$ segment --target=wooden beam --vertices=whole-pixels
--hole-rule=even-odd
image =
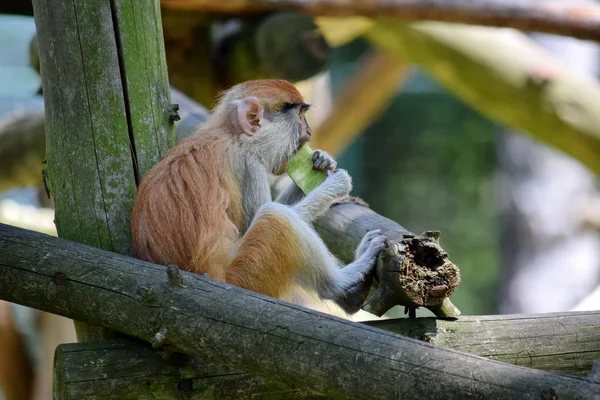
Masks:
[[[153,349],[147,342],[118,339],[93,343],[78,343],[59,345],[56,350],[55,367],[55,386],[56,400],[100,400],[106,398],[106,394],[110,393],[111,398],[122,400],[192,398],[196,400],[324,400],[326,397],[292,387],[284,383],[179,353],[171,353]]]
[[[439,397],[442,393],[445,398],[481,397],[486,399],[561,398],[592,398],[600,395],[600,384],[597,380],[562,375],[514,366],[443,348],[371,327],[316,312],[172,267],[159,266],[97,248],[0,224],[0,246],[2,277],[0,281],[0,298],[20,304],[106,327],[152,343],[154,347],[166,346],[180,352],[274,379],[298,388],[333,398],[387,400],[391,398],[416,399]]]
[[[280,400],[321,399],[325,397],[291,387],[282,383],[180,354],[154,350],[147,343],[120,339],[98,343],[68,344],[59,345],[56,352],[56,382],[60,396],[56,400],[102,399],[109,391],[113,397],[125,400],[142,398],[177,398],[185,393],[197,399]],[[600,311],[575,313],[554,313],[531,315],[465,316],[456,321],[447,321],[430,318],[380,320],[363,322],[367,325],[397,333],[441,346],[512,364],[559,373],[585,376],[589,374],[596,359],[600,358],[600,337],[597,332],[600,321]]]
[[[348,17],[353,16],[361,16],[373,18],[381,18],[396,21],[407,21],[428,20],[502,27],[509,27],[527,31],[533,31],[570,36],[582,39],[600,40],[600,6],[585,4],[566,5],[562,3],[546,2],[539,4],[524,4],[518,0],[377,0],[365,1],[343,0],[241,0],[232,1],[212,0],[161,0],[162,7],[189,10],[201,10],[207,12],[240,14],[289,9],[305,12],[314,16]]]

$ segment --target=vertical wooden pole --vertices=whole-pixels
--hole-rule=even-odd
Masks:
[[[46,148],[47,166],[44,172],[45,183],[55,199],[55,223],[60,237],[127,255],[132,255],[130,216],[137,185],[145,173],[175,141],[165,57],[159,0],[69,0],[33,0],[39,47],[41,72],[46,114]],[[75,323],[79,341],[85,341],[107,337],[107,331]]]

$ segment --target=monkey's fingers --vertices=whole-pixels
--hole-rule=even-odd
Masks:
[[[316,150],[313,154],[312,160],[313,162],[313,170],[320,171],[335,170],[337,166],[337,162],[326,152],[321,150]]]

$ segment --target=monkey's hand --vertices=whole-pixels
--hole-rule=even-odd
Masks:
[[[356,259],[366,252],[373,240],[377,238],[377,241],[380,241],[381,238],[386,239],[381,230],[377,229],[378,230],[373,230],[366,233],[363,237],[355,252]]]
[[[337,164],[333,157],[326,152],[322,150],[315,150],[312,157],[313,165],[313,170],[318,171],[335,171]]]
[[[349,195],[349,194],[352,189],[352,180],[350,176],[344,169],[339,169],[334,172],[330,170],[326,171],[328,176],[325,180],[316,190],[321,190],[329,196],[336,200],[344,197]]]

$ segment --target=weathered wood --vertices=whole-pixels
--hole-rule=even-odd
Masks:
[[[366,321],[365,324],[394,332],[445,347],[516,365],[559,373],[577,375],[586,375],[590,373],[595,360],[600,358],[600,311],[556,313],[524,315],[464,316],[455,321],[447,321],[433,318],[397,319]]]
[[[127,226],[135,188],[133,164],[131,158],[125,102],[123,94],[115,34],[110,6],[107,1],[89,2],[78,1],[49,4],[42,0],[34,0],[34,5],[45,103],[47,154],[46,183],[55,199],[57,233],[62,237],[125,254],[132,254],[130,237]]]
[[[381,230],[391,242],[401,242],[405,236],[415,235],[396,222],[378,214],[360,202],[354,201],[339,204],[331,208],[313,224],[315,228],[333,254],[346,263],[351,262],[354,258],[354,252],[360,241],[367,232],[377,229]],[[453,318],[459,316],[460,312],[452,303],[449,298],[445,298],[441,305],[425,306],[438,317],[448,317]],[[384,304],[378,299],[373,298],[379,294],[373,290],[369,295],[367,302],[371,311],[381,315],[393,306],[398,305],[414,306],[414,304],[404,302]],[[388,259],[386,263],[378,266],[379,271],[393,268],[393,259]]]
[[[264,12],[285,9],[291,9],[318,16],[342,17],[361,16],[399,21],[428,20],[514,28],[529,31],[533,31],[570,36],[582,39],[600,40],[600,6],[585,4],[568,5],[550,2],[535,5],[525,4],[517,0],[375,0],[358,2],[353,0],[241,0],[232,1],[210,0],[161,0],[162,7],[184,10],[201,10],[205,12],[242,13]]]
[[[147,171],[157,163],[164,153],[176,143],[173,114],[176,110],[171,108],[170,92],[163,36],[160,5],[158,0],[136,0],[135,2],[123,0],[110,0],[115,24],[115,33],[121,66],[121,76],[131,139],[134,145],[137,177],[140,181]]]
[[[47,167],[44,171],[46,184],[55,201],[55,218],[58,236],[123,254],[132,255],[130,216],[137,184],[142,176],[176,140],[169,109],[170,104],[158,0],[127,2],[120,0],[53,2],[33,0],[45,108]],[[75,323],[81,339],[96,335],[101,337],[109,333]],[[136,142],[141,149],[136,156]]]
[[[184,398],[179,384],[191,383],[191,390],[184,394],[195,399],[292,399],[325,398],[237,370],[205,362],[176,353],[164,360],[159,351],[153,350],[146,344],[130,341],[116,340],[102,343],[88,344],[64,344],[57,347],[56,372],[60,396],[56,400],[99,399],[110,392],[113,397],[125,400],[143,398]],[[437,320],[432,318],[377,320],[362,322],[367,325],[390,331],[445,347],[517,365],[560,373],[584,376],[590,374],[594,361],[600,358],[600,336],[597,331],[600,324],[600,311],[576,313],[554,313],[534,315],[466,316],[456,321]],[[246,389],[251,389],[252,398]]]
[[[130,340],[113,340],[98,343],[64,344],[57,347],[55,361],[55,384],[57,395],[56,400],[96,400],[109,398],[123,400],[154,399],[177,399],[220,400],[230,399],[243,400],[309,400],[326,399],[326,397],[293,388],[288,385],[228,367],[190,357],[180,353],[165,354],[152,349],[147,343]]]
[[[383,399],[462,398],[467,395],[489,399],[521,399],[552,395],[561,398],[592,398],[600,395],[600,382],[519,367],[439,347],[367,326],[316,312],[198,275],[177,270],[181,285],[168,278],[167,268],[96,248],[0,224],[0,246],[1,262],[0,297],[6,300],[109,328],[153,343],[155,347],[168,346],[180,352],[275,379],[287,384],[333,398],[356,399]]]

